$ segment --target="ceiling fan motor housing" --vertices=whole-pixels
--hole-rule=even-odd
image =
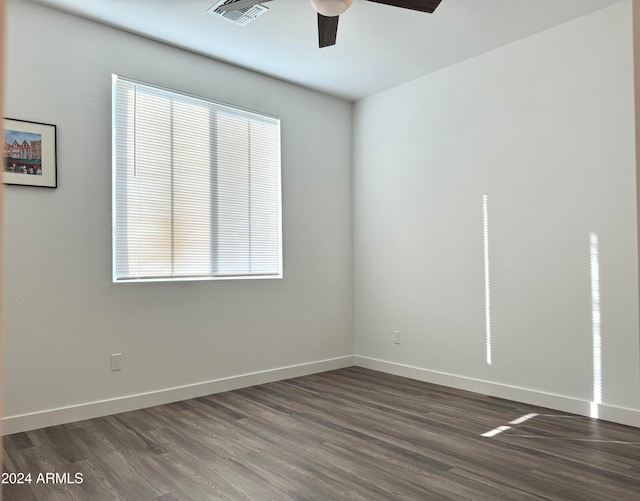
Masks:
[[[315,10],[320,14],[327,17],[331,17],[338,16],[345,12],[351,5],[353,0],[311,0],[311,3]]]

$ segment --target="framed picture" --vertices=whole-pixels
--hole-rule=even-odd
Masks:
[[[3,122],[4,136],[4,149],[3,180],[4,184],[57,188],[56,125],[4,118]]]

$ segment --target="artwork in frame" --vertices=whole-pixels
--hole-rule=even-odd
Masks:
[[[57,188],[56,125],[54,125],[6,118],[3,120],[4,138],[4,149],[3,184]]]

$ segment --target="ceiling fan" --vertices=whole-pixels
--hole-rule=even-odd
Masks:
[[[319,45],[320,48],[335,45],[336,40],[339,16],[345,12],[351,5],[353,0],[311,0],[311,4],[317,12]],[[378,3],[408,9],[429,13],[433,13],[442,0],[368,0]],[[265,3],[272,0],[237,0],[218,7],[218,9],[224,12],[235,11],[241,9],[249,8],[255,5]]]

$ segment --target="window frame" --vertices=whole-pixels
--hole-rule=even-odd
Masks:
[[[208,98],[126,77],[118,74],[112,74],[112,236],[112,283],[176,282],[202,281],[217,280],[264,280],[273,279],[278,280],[284,278],[283,248],[284,247],[282,197],[281,123],[281,117],[245,108]],[[212,270],[210,274],[196,275],[186,275],[130,277],[118,277],[117,268],[118,259],[117,246],[117,182],[118,178],[117,171],[117,89],[118,79],[128,83],[175,95],[181,98],[193,99],[207,105],[212,105],[221,110],[227,110],[231,115],[236,114],[270,120],[277,121],[277,146],[276,150],[277,174],[277,263],[278,269],[277,273],[263,274],[241,274],[225,273],[215,274]],[[209,250],[211,254],[219,252],[219,247],[210,244]],[[213,218],[218,211],[211,205],[209,211]],[[211,223],[212,239],[217,239],[217,228],[213,238],[214,230],[213,223]],[[217,170],[217,166],[210,162],[209,167]]]

